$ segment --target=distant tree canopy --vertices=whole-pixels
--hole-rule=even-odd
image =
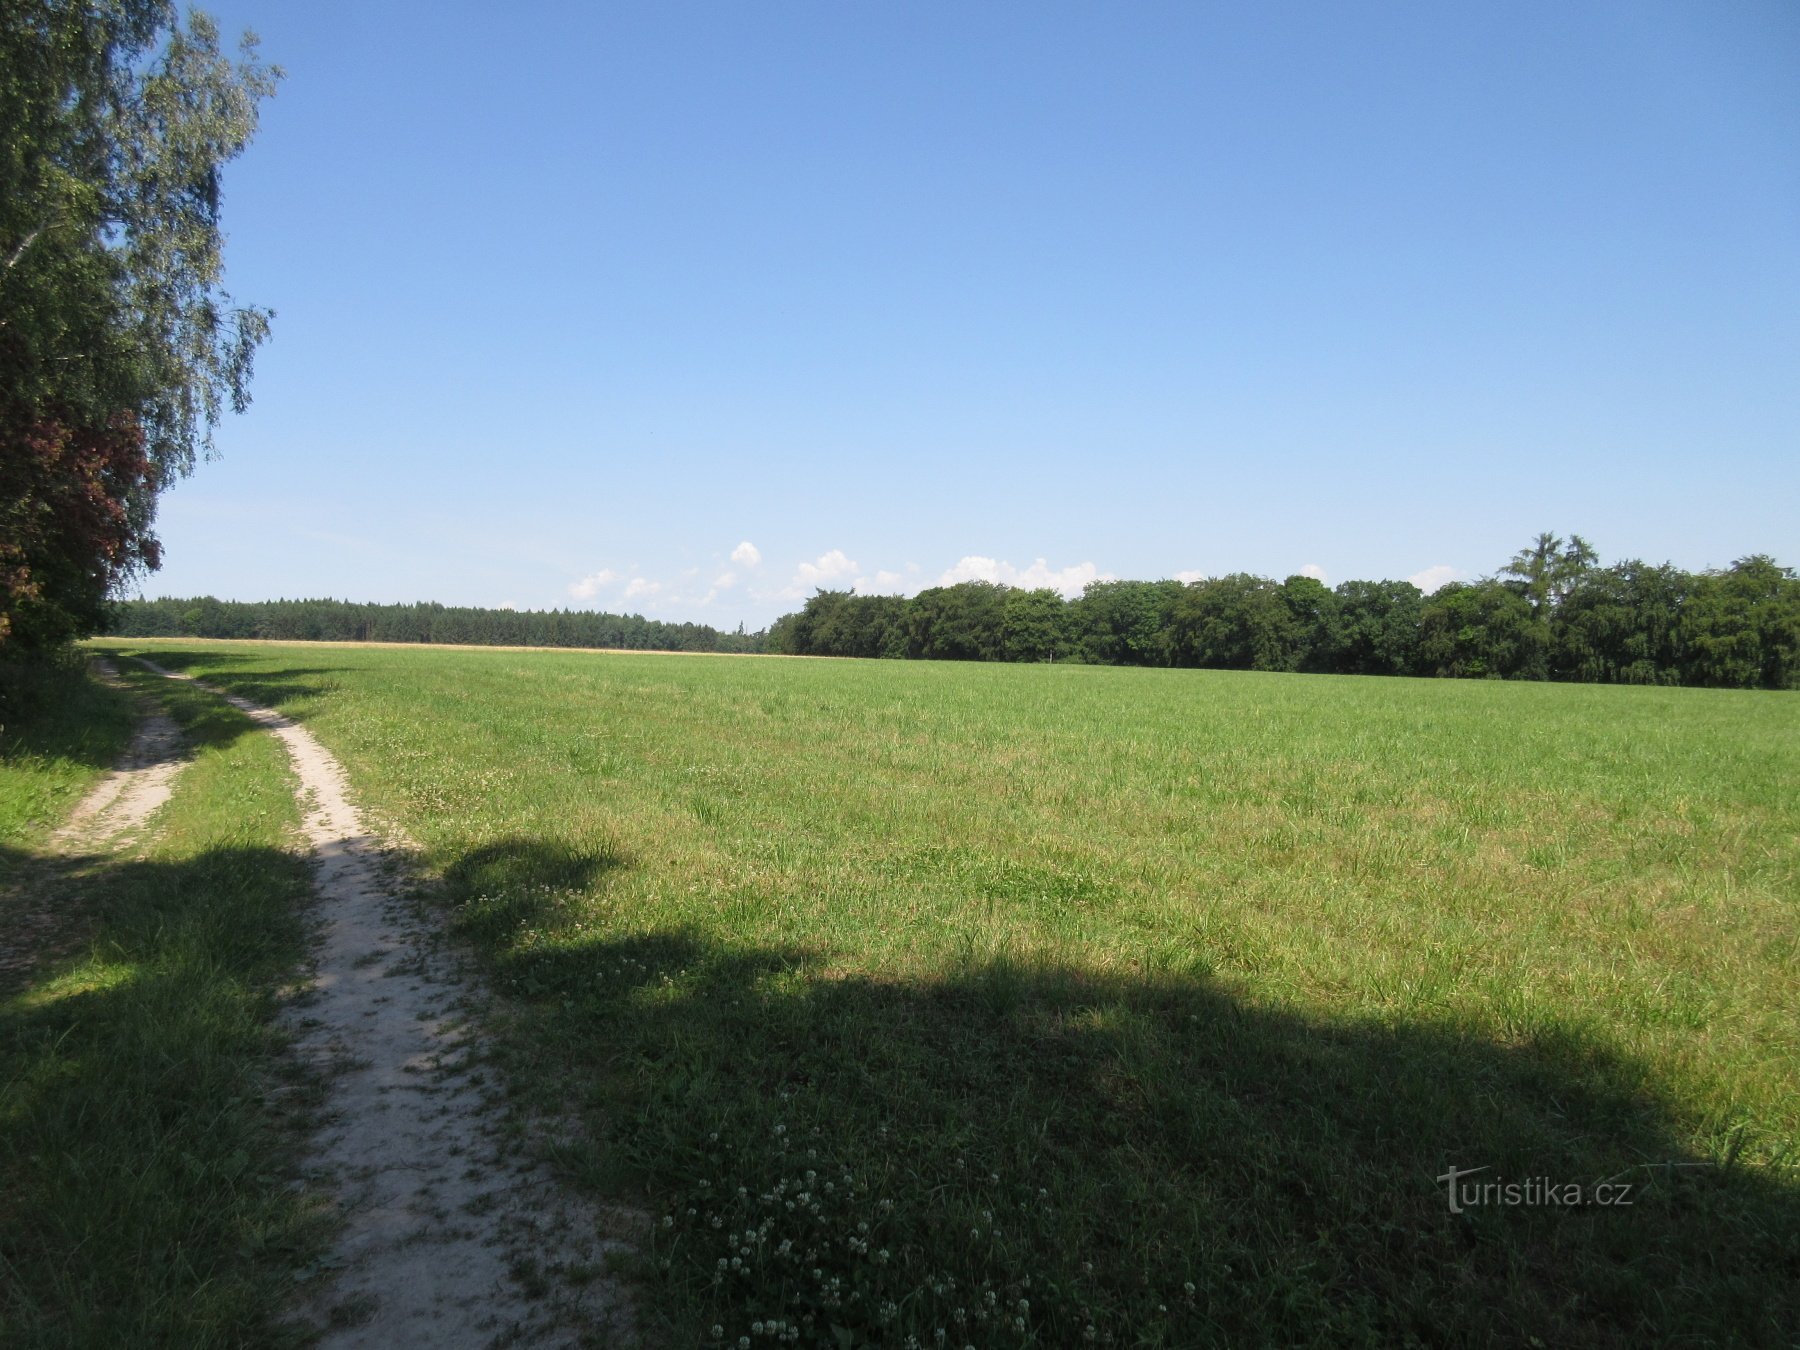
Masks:
[[[168,0],[9,0],[0,7],[0,657],[52,647],[100,624],[107,594],[126,576],[158,565],[159,552],[151,527],[158,493],[190,469],[225,407],[245,407],[254,352],[268,331],[269,312],[236,304],[223,288],[220,170],[246,147],[280,72],[259,63],[248,36],[235,63],[221,53],[217,28],[203,12],[191,11],[185,23]]]
[[[378,605],[326,599],[236,603],[201,597],[189,599],[130,600],[114,604],[110,632],[123,637],[163,636],[308,641],[436,642],[474,645],[615,648],[635,650],[754,652],[764,649],[764,633],[722,633],[707,625],[666,623],[637,616],[573,610],[537,611],[452,607],[431,603]]]
[[[1104,581],[1069,601],[1056,592],[973,581],[924,590],[911,597],[822,590],[762,633],[722,633],[708,626],[586,611],[525,611],[304,600],[245,603],[202,598],[128,601],[112,606],[112,631],[118,635],[523,645],[922,659],[1196,667],[1245,670],[1800,689],[1800,578],[1765,555],[1747,556],[1723,571],[1694,574],[1632,560],[1599,568],[1586,541],[1544,535],[1496,577],[1445,586],[1428,597],[1407,581],[1347,581],[1331,589],[1312,577],[1292,576],[1280,583],[1243,572],[1196,581]]]
[[[1406,581],[1347,581],[1333,588],[1305,575],[1276,581],[1241,572],[1197,581],[1111,581],[1092,583],[1078,599],[976,581],[929,589],[909,598],[823,590],[770,628],[768,650],[805,655],[1175,666],[1251,670],[1780,688],[1800,688],[1800,578],[1764,555],[1743,558],[1724,571],[1695,574],[1633,560],[1602,568],[1586,539],[1543,534],[1494,577],[1446,586],[1429,596]]]

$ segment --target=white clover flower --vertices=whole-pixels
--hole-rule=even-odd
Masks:
[[[714,1324],[711,1330],[711,1334],[715,1339],[724,1337],[724,1328],[718,1324]]]

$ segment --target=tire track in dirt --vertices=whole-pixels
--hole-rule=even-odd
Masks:
[[[629,1244],[603,1234],[599,1212],[567,1196],[543,1166],[508,1154],[500,1128],[503,1113],[480,1082],[467,1007],[476,989],[434,927],[402,890],[397,862],[351,804],[343,769],[309,732],[288,717],[194,680],[280,738],[301,781],[304,835],[314,854],[320,936],[311,986],[293,1013],[299,1051],[326,1075],[325,1123],[316,1138],[312,1163],[335,1194],[344,1226],[327,1265],[338,1273],[303,1312],[320,1329],[325,1350],[426,1346],[463,1350],[504,1343],[555,1346],[629,1339],[628,1306],[617,1283],[603,1274],[606,1255]],[[148,668],[170,678],[193,679],[143,660]],[[533,1279],[535,1292],[521,1286],[520,1272]]]
[[[128,746],[118,765],[81,800],[64,824],[50,839],[51,850],[64,854],[111,842],[142,827],[171,797],[175,779],[188,762],[185,741],[177,725],[159,705],[145,705]],[[118,688],[122,685],[116,667],[102,658],[93,663],[102,679]]]
[[[178,726],[159,705],[142,700],[130,743],[112,769],[92,787],[47,842],[48,858],[33,859],[0,898],[0,987],[10,987],[46,959],[66,953],[81,940],[58,907],[70,898],[68,888],[51,882],[54,871],[77,877],[89,862],[132,839],[171,797],[176,779],[188,762],[186,742]],[[92,663],[101,680],[115,687],[124,687],[115,666],[101,657]]]

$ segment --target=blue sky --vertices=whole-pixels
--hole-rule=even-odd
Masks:
[[[1078,587],[1086,578],[1313,571],[1331,581],[1491,572],[1539,530],[1583,532],[1603,554],[1708,568],[1757,550],[1800,561],[1800,9],[1784,0],[1499,4],[626,3],[525,5],[235,1],[209,6],[229,32],[252,26],[289,76],[225,186],[231,290],[278,312],[247,414],[221,426],[219,452],[162,503],[166,563],[143,593],[595,607],[758,628],[822,584],[903,590],[970,575]]]

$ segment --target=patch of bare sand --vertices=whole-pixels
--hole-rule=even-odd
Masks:
[[[271,710],[213,689],[283,742],[302,784],[305,835],[317,859],[318,914],[322,930],[311,987],[293,1014],[301,1052],[326,1073],[328,1094],[313,1161],[337,1197],[344,1225],[330,1261],[337,1274],[302,1312],[320,1327],[326,1349],[428,1347],[463,1350],[500,1344],[548,1346],[629,1342],[629,1304],[604,1265],[609,1251],[628,1249],[629,1216],[601,1212],[570,1197],[541,1163],[514,1154],[502,1129],[504,1110],[480,1081],[470,1010],[479,989],[439,931],[401,887],[397,861],[367,828],[351,803],[341,766],[302,726]],[[165,676],[192,678],[145,663]]]

